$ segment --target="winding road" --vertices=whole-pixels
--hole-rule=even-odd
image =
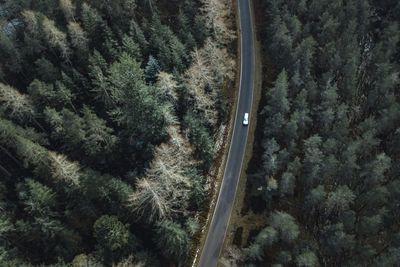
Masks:
[[[236,112],[233,132],[223,178],[213,216],[208,231],[205,243],[199,259],[198,267],[213,267],[217,266],[219,257],[222,249],[230,218],[235,198],[245,153],[248,134],[248,126],[242,125],[244,113],[248,112],[250,115],[249,121],[251,122],[251,112],[253,99],[255,58],[254,43],[254,34],[252,17],[251,12],[251,0],[237,0],[238,4],[238,12],[240,24],[240,52],[241,61],[240,74],[240,81]]]

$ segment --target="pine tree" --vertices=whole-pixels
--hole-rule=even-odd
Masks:
[[[289,32],[285,22],[284,23],[279,15],[274,18],[271,25],[270,30],[272,35],[271,40],[273,40],[270,45],[274,57],[281,67],[288,68],[295,62],[292,62],[291,52],[293,45],[293,39]]]
[[[142,58],[141,50],[139,44],[131,37],[125,34],[122,39],[122,47],[123,45],[122,51],[132,57],[138,60],[141,58]]]
[[[171,221],[165,220],[157,224],[157,230],[156,228],[157,237],[156,242],[158,248],[162,251],[163,255],[170,259],[180,263],[183,263],[188,253],[188,237],[186,232],[177,224]]]
[[[51,62],[47,59],[43,57],[40,58],[35,61],[36,72],[39,77],[39,81],[40,80],[46,83],[50,83],[60,78],[60,74],[56,66]]]
[[[99,247],[105,250],[110,252],[122,249],[128,245],[129,240],[131,233],[129,232],[128,225],[125,225],[121,222],[114,216],[104,215],[95,222],[94,226],[94,234],[97,241]]]
[[[131,20],[130,22],[129,29],[130,29],[129,34],[137,44],[138,44],[142,51],[146,51],[148,46],[148,41],[147,41],[142,29],[141,28],[135,20]]]
[[[70,49],[67,42],[67,38],[66,34],[57,28],[54,21],[49,19],[45,16],[43,19],[42,25],[45,37],[50,46],[51,47],[59,49],[60,52],[62,57],[67,60],[69,59],[70,51]]]
[[[156,56],[162,69],[168,71],[173,70],[175,67],[178,71],[182,71],[185,65],[187,52],[185,48],[179,39],[175,35],[173,31],[166,25],[162,24],[161,20],[157,14],[153,14],[151,25],[151,34],[150,43],[152,50],[151,52]]]
[[[284,212],[276,211],[271,215],[270,219],[270,223],[271,227],[277,230],[279,234],[279,238],[283,241],[288,243],[292,242],[298,237],[299,233],[299,228],[296,222],[296,221],[291,215]]]
[[[329,196],[328,197],[326,201],[326,208],[328,213],[331,212],[339,212],[339,213],[349,209],[350,205],[352,205],[353,201],[354,201],[355,197],[354,193],[346,186],[339,186],[336,190],[327,195]]]
[[[85,137],[83,141],[83,148],[86,155],[90,156],[107,154],[110,153],[115,146],[117,141],[117,137],[113,133],[113,129],[108,127],[107,126],[105,121],[97,116],[93,111],[86,106],[85,105],[82,111],[83,117],[82,117],[84,124]]]
[[[35,217],[48,216],[55,216],[54,211],[57,205],[56,196],[55,192],[50,188],[38,182],[28,178],[18,187],[20,201],[24,204],[24,211],[31,215]]]
[[[268,112],[270,115],[279,113],[283,115],[287,114],[290,108],[289,103],[287,98],[288,92],[287,94],[288,86],[288,79],[287,72],[283,69],[278,76],[278,77],[273,88],[270,92],[269,94],[270,102],[271,104],[266,108],[264,112]]]
[[[284,172],[281,178],[280,185],[280,190],[281,194],[283,194],[291,196],[294,194],[295,187],[295,183],[296,179],[294,175],[293,174],[289,172]]]
[[[290,109],[289,102],[287,98],[288,83],[288,79],[286,71],[282,70],[277,79],[273,88],[267,93],[267,97],[270,99],[270,103],[263,109],[262,114],[266,114],[268,117],[268,121],[269,127],[264,130],[266,135],[276,134],[282,127],[285,123],[287,114]]]
[[[272,245],[277,241],[278,237],[278,231],[271,227],[267,227],[260,231],[256,237],[255,242],[257,244],[259,244],[263,249]]]
[[[41,108],[48,105],[52,104],[53,101],[56,101],[57,97],[53,84],[48,84],[39,80],[35,79],[29,85],[27,89],[28,92],[30,96],[36,105],[37,106]]]
[[[160,73],[161,69],[159,65],[157,60],[151,55],[150,55],[144,72],[146,81],[149,83],[153,84],[156,80],[157,75]]]
[[[252,244],[247,248],[244,249],[244,253],[246,258],[250,260],[262,260],[263,256],[263,252],[260,245],[256,243]]]
[[[319,178],[323,159],[323,154],[320,147],[322,140],[319,136],[315,135],[304,140],[304,148],[305,152],[304,161],[304,166],[307,176],[305,182],[307,188],[313,185],[315,181]]]
[[[160,141],[164,133],[165,121],[162,112],[162,105],[159,98],[151,93],[151,92],[144,82],[143,72],[140,68],[139,63],[126,54],[122,54],[119,60],[110,67],[107,79],[110,90],[110,96],[116,105],[110,112],[112,117],[115,122],[125,127],[128,138],[131,145],[136,146],[141,150],[140,146],[145,146],[149,143],[156,143]],[[142,141],[135,143],[133,140],[140,137]],[[146,116],[146,120],[141,119]]]
[[[85,140],[85,136],[84,123],[83,119],[76,114],[72,112],[67,109],[64,109],[60,112],[58,112],[54,109],[50,108],[46,108],[44,112],[45,118],[47,122],[48,122],[52,129],[52,136],[55,140],[59,140],[63,143],[65,148],[71,152],[79,150],[82,144]]]
[[[73,22],[69,22],[68,27],[68,32],[71,39],[71,43],[74,48],[80,49],[83,53],[87,54],[88,52],[88,42],[89,42],[85,32],[84,31],[81,27],[79,23]]]
[[[313,251],[305,251],[297,256],[296,258],[296,262],[297,266],[302,267],[314,267],[319,266],[318,258],[317,257]]]

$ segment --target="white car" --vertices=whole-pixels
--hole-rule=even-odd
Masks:
[[[244,113],[243,125],[245,125],[245,126],[249,124],[249,113]]]

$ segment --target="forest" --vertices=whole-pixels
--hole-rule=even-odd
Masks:
[[[255,151],[261,151],[253,155],[251,166],[258,166],[248,169],[246,207],[261,217],[263,222],[241,247],[240,252],[236,257],[236,266],[398,266],[400,259],[400,84],[399,76],[400,66],[400,2],[396,0],[353,0],[349,1],[307,0],[292,1],[278,0],[258,1],[262,10],[262,27],[258,29],[263,51],[268,61],[264,66],[263,98],[259,109],[257,131],[260,137],[254,141]]]
[[[2,0],[0,7],[0,266],[183,266],[188,258],[201,224],[199,214],[207,208],[206,176],[215,156],[217,134],[222,124],[226,123],[228,112],[225,86],[235,75],[233,11],[230,1],[207,0]]]

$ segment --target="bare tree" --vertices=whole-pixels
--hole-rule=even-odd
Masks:
[[[146,172],[145,176],[137,181],[136,190],[130,197],[130,204],[139,217],[146,217],[147,220],[152,221],[170,217],[175,214],[185,212],[189,198],[192,184],[189,178],[186,174],[186,170],[194,163],[190,160],[192,151],[188,141],[179,134],[178,125],[174,125],[169,127],[168,131],[170,135],[170,139],[168,143],[164,143],[156,148],[154,158]]]
[[[230,0],[202,0],[203,6],[202,10],[203,10],[207,27],[212,30],[213,35],[219,44],[225,45],[231,41],[235,38],[235,33],[232,29],[232,10],[230,7]]]
[[[66,158],[66,156],[59,154],[50,151],[48,155],[49,156],[50,164],[51,171],[53,178],[65,181],[74,185],[79,185],[80,171],[79,163],[70,161]]]
[[[156,86],[162,96],[168,98],[170,101],[175,103],[178,99],[178,97],[176,91],[178,84],[173,75],[166,72],[159,72],[157,76],[157,81]]]
[[[211,84],[213,80],[212,78],[211,71],[211,66],[209,66],[207,59],[204,54],[202,50],[195,49],[192,53],[192,58],[193,62],[189,69],[186,72],[186,81],[190,88],[196,90],[196,88],[200,88],[204,87],[205,84]]]
[[[133,208],[134,212],[140,217],[146,217],[148,221],[152,221],[167,217],[172,213],[176,211],[173,207],[177,206],[179,204],[176,198],[172,198],[168,196],[168,190],[167,192],[161,183],[155,180],[151,180],[146,178],[141,178],[136,184],[136,190],[130,197],[130,204]]]
[[[213,79],[216,83],[221,84],[225,78],[232,79],[234,78],[235,61],[230,57],[228,53],[226,48],[221,48],[214,42],[210,39],[207,39],[203,48],[203,53],[206,58],[208,63],[211,68],[213,76]]]
[[[217,120],[217,113],[215,109],[215,95],[213,91],[209,92],[205,91],[206,86],[209,86],[213,84],[212,73],[211,67],[209,65],[207,59],[204,55],[203,50],[196,50],[192,54],[193,60],[192,64],[185,74],[186,78],[185,80],[188,87],[191,93],[196,101],[196,107],[206,113],[206,117],[211,124],[215,124]]]
[[[185,81],[196,101],[197,108],[204,111],[209,122],[214,125],[217,121],[217,112],[215,103],[217,99],[218,91],[221,87],[226,79],[233,79],[234,75],[234,61],[228,54],[226,50],[218,47],[211,39],[207,39],[203,48],[196,50],[192,53],[193,62],[185,74]]]
[[[70,20],[74,20],[75,22],[74,16],[76,8],[75,5],[70,1],[72,0],[59,0],[59,5],[65,17],[68,21]]]
[[[28,96],[24,94],[22,94],[16,89],[10,86],[0,83],[0,101],[1,105],[5,110],[9,112],[9,117],[22,121],[31,120],[34,116],[36,114],[34,106],[32,102]]]
[[[185,159],[187,162],[187,164],[191,165],[195,162],[191,161],[187,161],[192,153],[192,148],[188,140],[180,134],[179,129],[180,129],[178,124],[176,124],[169,127],[168,127],[167,131],[170,137],[169,142],[174,148],[175,152],[179,158],[180,159]]]

